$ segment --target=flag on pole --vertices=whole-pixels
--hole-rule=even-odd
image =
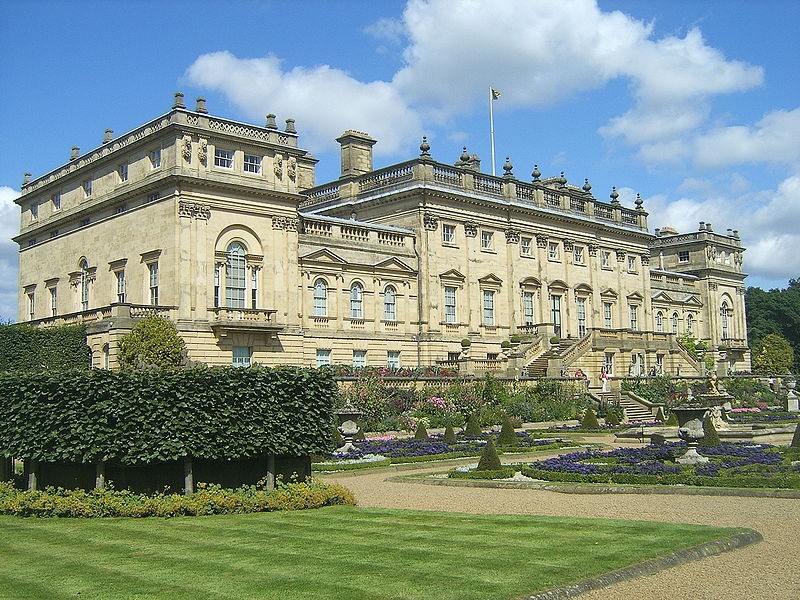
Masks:
[[[496,100],[496,99],[500,98],[501,95],[500,92],[493,88],[489,88],[491,89],[491,96],[492,100]]]

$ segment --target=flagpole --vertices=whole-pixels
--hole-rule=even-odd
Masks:
[[[490,132],[491,154],[492,175],[495,176],[496,175],[495,166],[495,150],[494,135],[493,112],[493,90],[491,86],[489,86],[489,98],[490,120]]]

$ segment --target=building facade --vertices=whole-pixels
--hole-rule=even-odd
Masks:
[[[342,173],[336,182],[315,186],[315,158],[301,148],[292,118],[280,130],[271,114],[263,127],[210,116],[202,98],[191,111],[178,93],[170,112],[118,138],[108,130],[101,146],[83,155],[74,147],[70,162],[34,180],[26,175],[21,195],[19,320],[41,325],[85,323],[96,367],[115,368],[118,342],[143,315],[156,313],[172,320],[185,340],[190,359],[209,364],[401,366],[454,365],[467,372],[492,370],[511,375],[557,375],[575,370],[622,375],[658,372],[701,374],[706,367],[680,343],[686,335],[707,345],[719,371],[748,370],[741,243],[737,232],[715,233],[708,222],[690,234],[666,228],[650,233],[642,199],[624,208],[613,190],[608,202],[595,199],[588,181],[578,188],[562,176],[543,178],[535,167],[529,182],[517,179],[508,160],[500,177],[480,173],[480,160],[465,151],[451,164],[435,161],[424,139],[417,158],[381,169],[373,168],[373,138],[352,130],[340,136]]]

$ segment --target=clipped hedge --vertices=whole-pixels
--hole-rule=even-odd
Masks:
[[[74,369],[88,369],[91,365],[91,350],[87,344],[85,328],[81,325],[41,328],[26,324],[16,324],[12,325],[0,325],[0,371],[35,372],[68,371]]]
[[[49,462],[90,462],[105,460],[131,465],[176,460],[185,456],[214,460],[233,460],[262,456],[266,454],[304,456],[332,451],[331,429],[334,422],[334,399],[338,389],[331,375],[323,371],[293,367],[277,368],[192,368],[180,371],[150,370],[126,372],[100,370],[54,374],[0,373],[0,388],[5,393],[0,408],[0,454]]]

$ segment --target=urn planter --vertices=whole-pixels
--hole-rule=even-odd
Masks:
[[[684,406],[671,409],[678,419],[678,436],[687,443],[688,449],[686,453],[681,457],[676,459],[679,464],[693,464],[706,463],[709,459],[700,455],[697,451],[698,443],[705,435],[703,428],[703,422],[709,408],[701,406]]]

